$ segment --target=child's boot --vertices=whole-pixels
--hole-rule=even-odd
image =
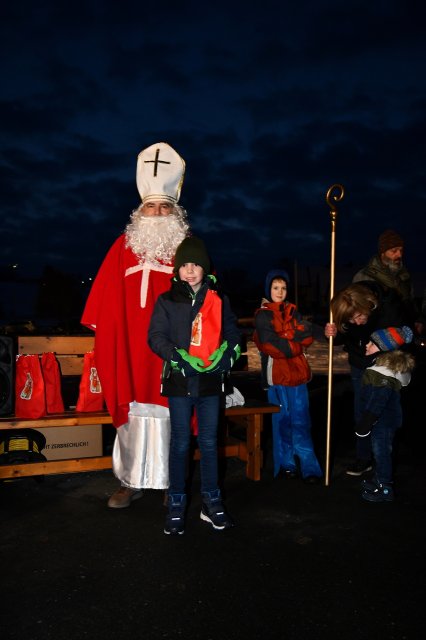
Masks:
[[[209,523],[217,530],[221,530],[233,527],[234,523],[231,517],[227,514],[222,501],[220,490],[218,490],[211,492],[206,492],[202,494],[202,506],[200,516],[201,519]]]
[[[379,482],[376,475],[373,475],[371,478],[367,479],[363,479],[361,482],[361,488],[363,492],[366,491],[370,493],[372,493],[378,488],[380,483]]]
[[[184,533],[185,521],[186,499],[186,494],[168,494],[168,511],[164,528],[164,533],[167,535],[181,535]]]
[[[385,483],[364,481],[363,485],[362,498],[367,501],[372,502],[390,502],[394,500],[394,492],[393,488],[392,483]]]

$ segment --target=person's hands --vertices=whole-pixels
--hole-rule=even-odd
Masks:
[[[228,344],[226,340],[225,340],[218,349],[217,349],[210,355],[208,359],[211,363],[208,367],[206,367],[205,371],[210,371],[212,370],[218,365],[222,358],[224,353],[228,347]]]
[[[191,377],[196,375],[205,371],[204,367],[204,363],[200,358],[191,355],[184,349],[175,349],[171,362],[172,369],[179,371],[186,377]]]
[[[229,347],[226,339],[219,348],[209,356],[208,360],[212,363],[204,369],[205,372],[212,373],[225,372],[230,370],[241,354],[241,347],[237,344],[234,348]]]
[[[325,326],[324,330],[324,334],[327,338],[331,337],[335,337],[337,334],[337,329],[335,323],[327,323]]]

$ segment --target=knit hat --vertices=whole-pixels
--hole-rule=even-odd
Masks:
[[[185,169],[185,162],[171,146],[164,142],[160,142],[152,145],[139,153],[137,163],[136,177],[137,187],[143,204],[149,201],[166,201],[174,204],[178,202],[184,177]]]
[[[403,326],[402,328],[394,327],[389,327],[386,329],[381,329],[372,333],[370,337],[371,341],[382,351],[391,351],[400,348],[403,344],[407,344],[411,342],[413,338],[413,331],[407,326]]]
[[[269,300],[271,300],[271,287],[273,279],[281,279],[285,281],[288,287],[290,280],[288,273],[283,269],[275,269],[268,272],[265,279],[265,297]]]
[[[205,274],[210,273],[210,259],[207,253],[203,240],[195,236],[191,236],[184,239],[177,248],[174,260],[174,270],[176,274],[183,264],[190,262],[200,265],[203,269]]]
[[[397,247],[404,247],[404,240],[393,230],[390,229],[385,231],[379,236],[378,243],[378,254],[380,255],[390,249]]]

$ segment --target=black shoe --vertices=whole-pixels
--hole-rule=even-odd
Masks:
[[[303,478],[304,483],[312,485],[320,484],[319,483],[321,479],[321,478],[317,476],[310,475]]]
[[[363,492],[365,491],[370,493],[374,493],[379,486],[379,484],[380,484],[375,476],[369,479],[363,479],[361,482],[361,488]]]
[[[371,491],[367,489],[363,490],[361,495],[363,499],[369,502],[376,502],[374,503],[383,502],[392,502],[394,499],[394,491],[391,483],[383,484],[379,483],[375,490]]]
[[[283,475],[285,478],[290,479],[296,479],[298,478],[298,474],[297,471],[293,470],[287,470],[289,469],[285,470],[284,469]]]
[[[346,471],[346,475],[356,476],[360,476],[365,473],[372,471],[373,467],[371,460],[365,460],[357,459],[355,463],[349,466]]]
[[[286,470],[282,468],[280,468],[277,474],[274,478],[275,480],[284,479],[295,479],[299,476],[295,470]]]

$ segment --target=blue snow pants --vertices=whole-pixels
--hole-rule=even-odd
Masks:
[[[281,468],[285,470],[297,471],[295,456],[299,459],[301,475],[303,479],[309,476],[322,477],[322,471],[315,454],[311,434],[311,421],[309,409],[309,397],[306,383],[293,387],[286,387],[279,385],[271,385],[268,390],[268,402],[282,406],[280,412],[272,414],[274,476],[276,476]]]

